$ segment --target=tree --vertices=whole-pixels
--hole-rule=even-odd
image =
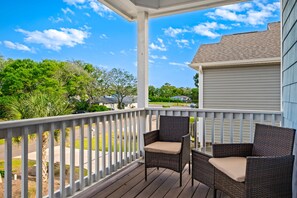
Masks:
[[[164,97],[168,98],[174,96],[175,94],[174,95],[176,88],[176,87],[171,85],[170,83],[165,83],[160,89],[160,97]]]
[[[199,86],[199,73],[196,73],[193,78],[195,86],[198,88]]]
[[[59,86],[58,80],[54,77],[57,72],[60,68],[60,64],[57,61],[45,60],[39,63],[29,59],[22,60],[16,60],[12,61],[10,60],[6,63],[4,68],[0,72],[0,90],[1,96],[15,96],[18,98],[26,94],[31,93],[35,90],[39,90],[45,92],[63,92],[63,87]]]
[[[136,94],[136,83],[137,83],[136,79],[133,75],[126,71],[125,70],[113,68],[109,73],[110,84],[110,88],[111,90],[114,94],[117,99],[118,103],[118,109],[124,109],[123,99],[127,96]]]
[[[86,86],[89,103],[90,104],[96,101],[95,100],[95,99],[105,95],[109,94],[110,90],[109,91],[110,77],[107,71],[103,69],[98,69],[100,68],[95,67],[91,74],[92,78],[93,78],[87,87]]]
[[[198,107],[198,100],[199,92],[198,88],[192,88],[191,90],[191,94],[192,102],[197,104]]]
[[[72,112],[72,108],[71,108],[67,98],[63,95],[52,93],[35,91],[35,92],[21,97],[17,100],[13,100],[9,105],[10,113],[9,117],[13,117],[15,119],[24,119],[42,117],[55,116],[68,114]],[[45,184],[48,179],[47,165],[46,154],[46,148],[48,141],[48,132],[43,132],[42,137],[42,179]],[[59,131],[55,131],[54,135],[56,140],[58,139],[59,135]],[[13,141],[18,142],[21,140],[18,138]]]
[[[148,89],[149,93],[149,97],[155,97],[156,95],[156,88],[155,87],[151,85],[151,87],[150,85]]]
[[[85,63],[84,63],[80,61],[74,61],[70,62],[64,62],[59,73],[56,74],[56,78],[59,79],[60,84],[65,88],[68,98],[78,97],[81,100],[88,100],[87,89],[87,88],[92,81],[93,79],[91,75],[91,73],[89,73],[90,69],[89,64],[87,67]]]

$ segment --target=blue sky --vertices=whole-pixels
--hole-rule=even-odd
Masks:
[[[122,68],[136,75],[136,52],[137,40],[136,23],[127,21],[110,10],[95,0],[31,0],[27,1],[16,0],[1,2],[0,17],[0,54],[6,58],[28,58],[38,61],[45,59],[68,60],[81,60],[106,69],[110,69],[114,67]],[[221,36],[240,32],[257,31],[264,31],[267,27],[267,23],[280,20],[279,1],[275,0],[256,0],[238,4],[212,9],[159,18],[149,19],[149,55],[149,84],[158,87],[167,82],[178,87],[194,87],[193,78],[195,71],[187,66],[192,60],[197,50],[201,44],[220,42]]]

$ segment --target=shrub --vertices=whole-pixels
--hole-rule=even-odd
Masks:
[[[168,105],[164,105],[161,107],[166,108],[170,108],[170,106]]]
[[[111,110],[111,109],[103,105],[94,104],[90,106],[87,110],[90,112],[95,112],[106,111]]]
[[[82,110],[86,111],[89,107],[90,109],[89,103],[86,101],[79,101],[75,103],[75,107],[76,111]]]
[[[181,102],[182,102],[182,101],[174,99],[163,97],[150,97],[149,100],[150,98],[150,102],[178,102],[176,103]]]
[[[5,171],[4,170],[0,170],[1,177],[5,177]]]

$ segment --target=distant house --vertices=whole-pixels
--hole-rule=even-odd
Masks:
[[[114,96],[102,96],[104,97],[100,97],[98,101],[95,103],[101,104],[113,109],[117,109],[117,104],[118,102],[116,97]],[[124,105],[128,108],[132,108],[137,107],[137,97],[135,96],[126,96],[123,100]]]
[[[275,23],[269,23],[267,31],[249,32],[223,36],[219,43],[201,45],[190,66],[199,72],[199,108],[218,109],[262,110],[277,111],[281,111],[281,78],[280,55],[280,22]],[[230,133],[228,121],[224,122],[224,133]],[[245,133],[249,130],[248,123],[244,123]],[[244,141],[249,141],[249,136],[247,132],[244,136]],[[209,124],[206,124],[206,132],[209,133],[210,129]],[[236,126],[234,130],[239,130],[239,123],[235,124]],[[237,140],[239,138],[237,133]]]
[[[178,100],[184,102],[191,102],[191,98],[190,98],[187,96],[176,96],[169,98],[173,100]]]
[[[223,36],[219,43],[211,44],[201,45],[190,66],[199,72],[199,108],[224,109],[268,110],[280,111],[280,76],[281,78],[280,69],[280,23],[276,23],[269,23],[267,31],[255,32],[250,32]]]

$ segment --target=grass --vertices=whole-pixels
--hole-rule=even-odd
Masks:
[[[32,198],[36,197],[36,176],[29,176],[28,179],[28,196],[29,198],[33,197]],[[13,187],[12,188],[12,197],[21,197],[21,180],[19,179],[17,180],[13,180],[12,183]],[[57,161],[54,165],[54,174],[55,178],[54,185],[54,190],[58,190],[60,185],[59,181],[60,177],[60,165]],[[22,160],[20,159],[12,159],[12,174],[15,174],[20,175],[21,173],[21,168]],[[65,170],[66,184],[70,183],[69,182],[70,174],[70,167],[69,165],[65,165]],[[36,163],[36,161],[34,160],[28,160],[28,168],[32,168]],[[78,180],[79,178],[79,167],[75,167],[75,179]],[[48,184],[44,184],[43,189],[43,195],[47,195],[48,191],[47,186],[48,188]],[[4,170],[5,161],[1,160],[0,160],[0,170]],[[4,188],[4,183],[0,183],[0,191],[3,192]],[[88,170],[84,168],[84,176],[88,175]],[[2,195],[0,192],[0,197],[2,197]],[[1,174],[2,178],[3,177],[5,176]]]
[[[12,159],[12,172],[13,174],[17,174],[21,173],[22,160],[20,159]],[[29,168],[34,166],[36,163],[36,161],[34,160],[28,160],[28,166]],[[4,169],[5,164],[4,160],[0,160],[0,170],[4,170],[5,168]],[[3,178],[3,175],[2,176]]]
[[[5,141],[4,139],[0,139],[0,145],[2,145],[6,142]]]
[[[99,136],[99,150],[102,151],[103,145],[103,137],[101,133]],[[105,139],[105,150],[108,151],[108,143],[109,139],[108,134],[106,134]],[[88,138],[84,138],[84,150],[88,150]],[[114,133],[112,133],[112,142],[111,151],[114,151],[115,146],[114,143]],[[80,149],[80,140],[76,140],[75,143],[75,147],[76,149]],[[119,151],[120,145],[120,140],[118,136],[117,138],[117,143],[116,147],[117,151]],[[95,150],[95,138],[92,138],[92,150]],[[124,133],[122,136],[122,151],[124,151]],[[135,142],[136,142],[135,148],[136,150],[138,149],[137,140],[137,135],[136,138]],[[131,151],[133,148],[133,140],[131,136]],[[126,148],[128,151],[129,146],[127,141],[127,148]],[[128,134],[127,136],[127,140],[128,142]],[[68,144],[67,146],[69,146]]]
[[[174,102],[149,102],[149,104],[154,105],[167,106],[165,107],[170,106],[187,106],[190,104],[188,103]]]

